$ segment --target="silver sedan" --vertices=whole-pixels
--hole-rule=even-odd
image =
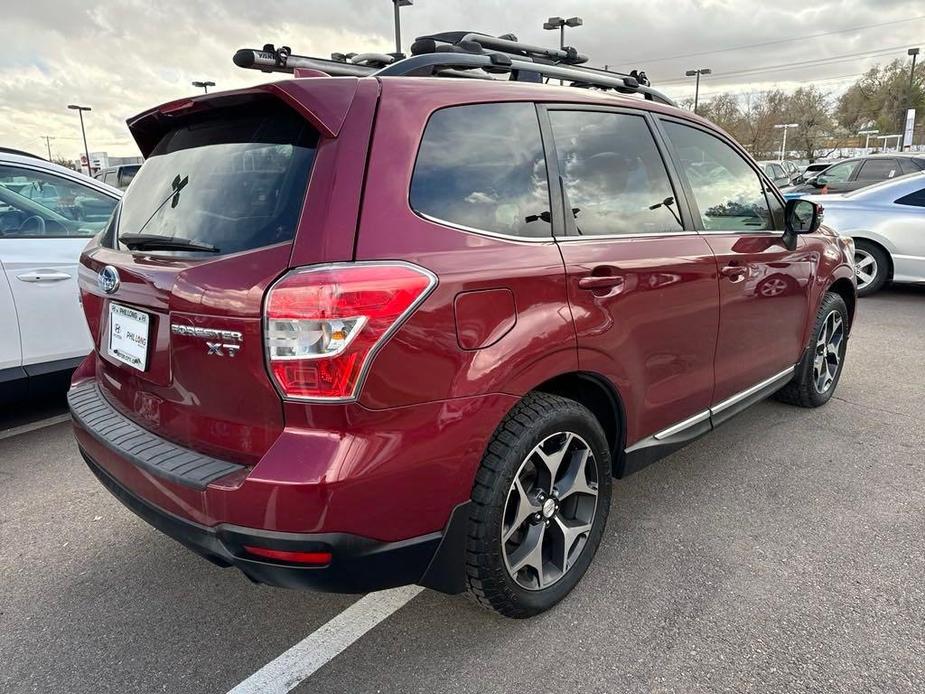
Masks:
[[[858,296],[864,296],[876,292],[887,282],[925,283],[925,173],[906,175],[845,194],[811,195],[803,196],[824,206],[824,223],[842,235],[855,239],[855,266],[857,277]]]

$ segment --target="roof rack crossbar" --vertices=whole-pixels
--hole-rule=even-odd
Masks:
[[[400,53],[333,54],[332,60],[296,55],[286,46],[277,48],[267,43],[262,50],[242,49],[235,53],[234,61],[237,66],[269,72],[293,73],[296,67],[322,71],[332,76],[438,76],[491,78],[490,74],[509,73],[514,81],[540,82],[542,78],[566,80],[576,87],[595,87],[627,94],[639,94],[648,100],[675,106],[671,99],[651,87],[644,72],[618,73],[583,65],[588,59],[572,47],[548,48],[521,43],[511,34],[496,37],[476,32],[454,31],[418,37],[412,47],[412,57],[406,57]]]
[[[499,54],[494,55],[438,52],[417,55],[398,61],[375,72],[378,77],[424,75],[436,75],[444,69],[465,69],[486,68],[493,71],[506,71],[538,74],[550,78],[567,80],[574,83],[608,89],[612,89],[622,93],[638,93],[650,100],[669,105],[675,105],[673,101],[656,90],[641,84],[631,76],[569,66],[546,64],[511,58],[509,62],[497,60]],[[528,78],[523,81],[535,81]]]

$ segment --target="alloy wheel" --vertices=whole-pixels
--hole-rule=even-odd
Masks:
[[[857,286],[859,290],[864,288],[869,284],[874,281],[878,273],[878,266],[876,258],[870,253],[864,249],[856,248],[854,258],[855,271],[857,279]]]
[[[844,325],[841,315],[838,311],[833,310],[826,316],[816,344],[813,374],[815,388],[819,394],[824,393],[832,386],[841,364],[842,348],[845,336]]]
[[[597,468],[592,450],[583,438],[571,432],[560,432],[545,438],[528,454],[515,475],[506,499],[500,538],[505,565],[510,576],[521,587],[530,590],[545,589],[562,578],[574,565],[585,546],[593,526],[598,498]]]

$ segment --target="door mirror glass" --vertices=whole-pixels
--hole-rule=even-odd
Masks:
[[[798,234],[812,233],[818,230],[822,220],[822,207],[816,203],[805,199],[795,199],[787,202],[785,210],[786,226],[788,232]]]

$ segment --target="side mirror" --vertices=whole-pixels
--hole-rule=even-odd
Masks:
[[[787,234],[804,234],[813,233],[819,229],[823,218],[823,207],[817,203],[800,198],[787,201],[785,209],[785,226]]]
[[[817,188],[822,188],[826,186],[828,182],[827,177],[820,175],[810,180],[807,182]]]

